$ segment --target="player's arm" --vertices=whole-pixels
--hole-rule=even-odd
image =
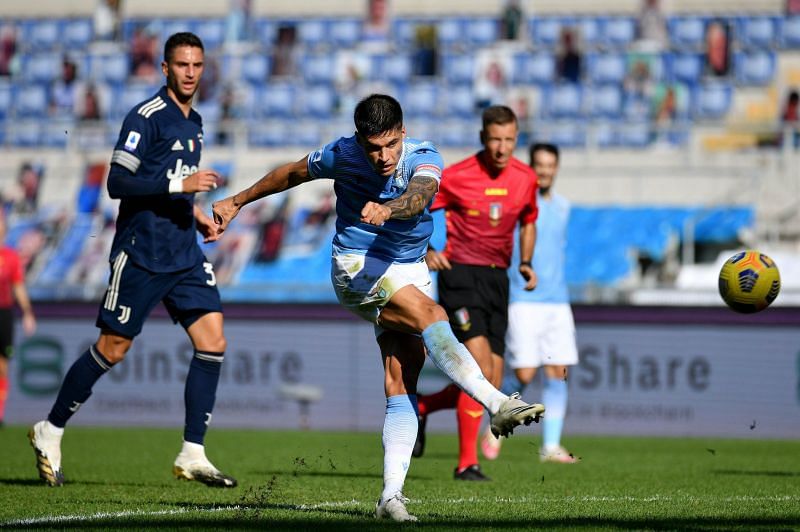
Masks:
[[[126,197],[168,194],[205,192],[216,188],[219,175],[212,170],[200,170],[183,179],[169,179],[165,176],[160,179],[142,179],[127,167],[112,161],[107,183],[108,192],[111,198],[118,199]]]
[[[24,332],[28,335],[32,335],[35,331],[36,327],[36,321],[30,300],[24,282],[15,282],[12,286],[13,293],[16,300],[22,311],[22,323]]]
[[[519,272],[526,281],[525,290],[532,290],[536,287],[537,281],[537,277],[532,265],[533,256],[537,234],[536,230],[536,226],[534,222],[521,224],[519,232],[520,261],[519,268]]]
[[[425,175],[416,175],[410,179],[407,190],[399,197],[381,204],[374,202],[367,202],[361,213],[361,221],[375,225],[382,225],[387,219],[410,219],[420,214],[425,208],[437,192],[439,182],[436,178]]]
[[[240,211],[243,206],[267,196],[287,190],[310,180],[312,177],[308,169],[308,155],[301,160],[283,165],[268,173],[251,186],[234,195],[214,203],[212,207],[214,220],[217,224],[217,234],[221,234]]]

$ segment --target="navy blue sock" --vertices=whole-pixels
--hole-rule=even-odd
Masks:
[[[207,352],[195,351],[186,380],[184,397],[186,414],[185,415],[184,441],[195,443],[202,445],[204,437],[211,419],[224,353]]]
[[[100,353],[96,346],[92,345],[72,364],[65,377],[56,400],[48,416],[48,420],[57,427],[63,428],[69,419],[92,394],[92,389],[97,380],[114,366]]]

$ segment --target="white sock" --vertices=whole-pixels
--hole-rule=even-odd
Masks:
[[[181,450],[181,454],[193,458],[201,458],[205,459],[206,457],[203,445],[191,442],[183,441],[183,445]]]
[[[387,398],[387,403],[382,438],[384,453],[383,489],[381,497],[382,502],[387,500],[402,490],[409,466],[418,428],[418,420],[417,399],[416,395],[400,395]]]
[[[486,380],[480,368],[466,347],[457,340],[452,331],[448,322],[440,321],[432,324],[422,332],[422,337],[429,356],[435,365],[449,377],[465,392],[471,397],[480,403],[493,415],[498,412],[500,405],[509,398]]]
[[[60,439],[64,433],[64,427],[58,427],[54,425],[48,420],[46,420],[43,426],[43,429],[47,436],[48,436]]]

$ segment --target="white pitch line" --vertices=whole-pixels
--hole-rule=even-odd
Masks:
[[[629,496],[574,496],[554,498],[546,497],[519,497],[515,498],[495,497],[444,498],[432,499],[410,499],[411,503],[428,503],[456,505],[482,503],[503,503],[508,504],[590,502],[697,502],[710,501],[727,502],[800,502],[800,496],[795,495],[710,497],[656,495],[643,497]],[[88,522],[106,519],[133,517],[166,516],[194,513],[209,513],[242,510],[248,509],[239,505],[208,508],[185,508],[149,511],[141,510],[129,510],[117,512],[101,512],[85,515],[48,516],[0,522],[0,527],[29,526],[63,523]],[[326,501],[310,504],[287,505],[283,508],[305,511],[337,507],[370,507],[373,503],[352,499],[345,501]]]

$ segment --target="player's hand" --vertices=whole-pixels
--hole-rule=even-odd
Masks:
[[[213,220],[216,224],[216,229],[217,239],[222,234],[230,223],[236,216],[240,210],[241,207],[235,204],[233,195],[222,200],[216,202],[212,204]]]
[[[206,192],[217,188],[217,182],[220,177],[218,173],[212,170],[200,170],[183,179],[183,193],[187,193]]]
[[[527,291],[531,291],[536,288],[538,279],[536,274],[532,267],[526,264],[519,266],[519,272],[526,281],[526,284],[524,288]]]
[[[387,207],[378,203],[369,201],[366,204],[361,212],[361,222],[379,226],[383,225],[391,216],[391,210]]]
[[[199,209],[195,209],[196,228],[204,238],[204,243],[214,242],[219,239],[221,235],[217,231],[217,224],[212,219]]]
[[[30,336],[34,334],[37,324],[34,314],[30,312],[23,314],[22,321],[23,330],[26,336]]]
[[[449,270],[453,268],[445,255],[431,248],[428,248],[425,259],[428,266],[429,270],[434,271]]]

